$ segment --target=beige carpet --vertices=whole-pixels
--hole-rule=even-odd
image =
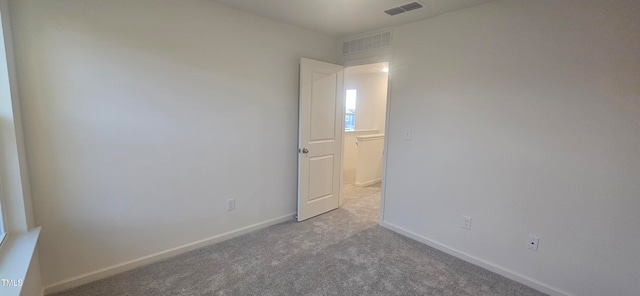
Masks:
[[[343,190],[348,199],[343,207],[300,223],[292,221],[267,228],[224,242],[197,250],[70,290],[56,295],[300,295],[545,295],[528,287],[404,237],[378,226],[380,186],[361,187],[348,186]]]

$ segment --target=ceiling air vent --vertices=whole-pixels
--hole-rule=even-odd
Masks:
[[[349,40],[343,42],[342,54],[345,55],[386,47],[391,45],[391,31],[385,31],[387,32],[377,33]]]
[[[387,14],[392,16],[395,15],[405,12],[405,10],[400,7],[396,7],[383,11]]]
[[[400,8],[401,8],[406,11],[409,11],[421,8],[424,6],[417,2],[413,2],[408,4],[400,6]]]
[[[387,10],[385,10],[385,13],[391,16],[417,9],[421,8],[424,6],[418,2],[413,2],[411,3],[405,4],[398,7],[391,8]]]

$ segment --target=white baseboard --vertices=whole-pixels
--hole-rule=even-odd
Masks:
[[[448,254],[468,262],[525,285],[547,294],[554,296],[572,296],[572,294],[566,292],[518,273],[494,264],[469,254],[462,252],[443,244],[427,238],[388,222],[382,221],[380,225],[390,230],[420,242]]]
[[[358,186],[363,187],[371,185],[378,183],[379,183],[383,180],[381,178],[377,178],[379,179],[376,179],[365,182],[359,183],[361,182],[355,182],[355,185]]]
[[[132,260],[83,274],[67,279],[50,284],[43,289],[45,295],[62,291],[83,285],[98,280],[139,267],[184,253],[193,250],[224,241],[250,232],[284,222],[293,220],[295,212],[286,215],[244,227],[205,239],[200,240],[174,248]]]

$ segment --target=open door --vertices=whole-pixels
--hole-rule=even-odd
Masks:
[[[340,187],[342,167],[342,135],[344,127],[343,74],[344,67],[323,62],[302,58],[300,65],[299,123],[298,178],[298,197],[297,218],[299,222],[334,209],[338,208],[340,200]]]

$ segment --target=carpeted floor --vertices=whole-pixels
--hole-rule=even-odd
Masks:
[[[159,262],[57,294],[69,296],[80,295],[313,295],[545,295],[537,291],[380,227],[378,223],[380,196],[380,186],[361,187],[347,186],[344,190],[347,199],[343,207],[300,223],[292,222],[283,223],[214,245],[193,251]]]

